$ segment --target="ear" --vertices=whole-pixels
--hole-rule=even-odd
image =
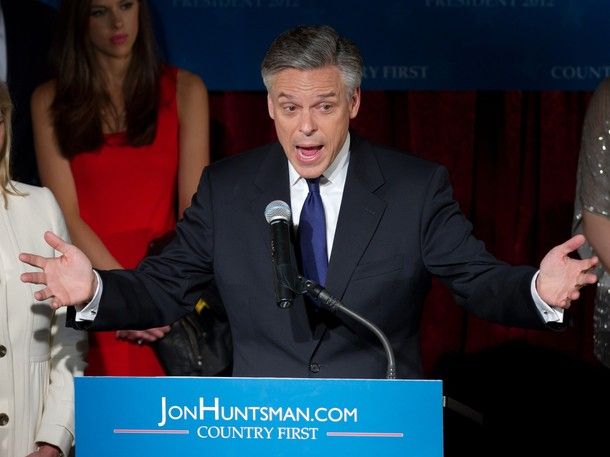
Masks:
[[[274,113],[274,104],[272,100],[271,96],[268,92],[267,97],[267,102],[268,112],[271,119],[275,120]]]
[[[350,100],[350,119],[352,119],[356,117],[358,113],[360,104],[361,96],[361,91],[360,87],[357,87],[354,91],[354,92]]]

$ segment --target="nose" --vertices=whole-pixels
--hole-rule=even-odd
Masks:
[[[114,11],[114,9],[111,13],[110,18],[112,26],[116,29],[120,28],[122,25],[122,16],[120,12],[118,11]]]
[[[317,126],[314,118],[309,111],[305,109],[302,111],[299,128],[299,131],[305,135],[308,136],[312,135],[317,129]]]

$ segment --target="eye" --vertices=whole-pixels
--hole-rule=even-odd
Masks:
[[[296,105],[291,104],[287,104],[282,107],[284,112],[289,113],[293,113],[295,112],[297,108]]]
[[[328,112],[332,110],[333,106],[332,104],[328,103],[324,103],[320,105],[320,109],[324,112]]]
[[[121,4],[121,9],[126,10],[132,9],[134,2],[129,1]]]
[[[105,13],[105,9],[103,8],[92,8],[90,14],[90,16],[95,18],[100,17],[102,17]]]

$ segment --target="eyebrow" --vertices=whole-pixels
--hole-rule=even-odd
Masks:
[[[330,92],[322,94],[319,95],[318,98],[323,99],[335,97],[338,95],[333,91]]]
[[[337,97],[337,94],[333,91],[330,92],[317,95],[317,98],[322,100],[323,99]],[[296,97],[291,95],[284,92],[280,92],[278,95],[278,99],[283,97],[288,99],[292,99]]]

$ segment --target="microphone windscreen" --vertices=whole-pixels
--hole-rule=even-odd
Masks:
[[[291,221],[291,210],[289,206],[286,202],[280,200],[276,200],[269,203],[265,209],[265,217],[268,223],[271,223],[276,220],[280,220]]]

